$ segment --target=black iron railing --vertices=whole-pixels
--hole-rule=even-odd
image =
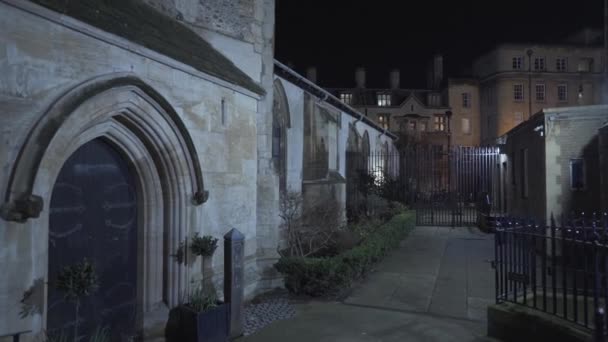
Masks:
[[[575,219],[551,219],[549,225],[528,220],[502,218],[496,221],[495,250],[495,260],[493,264],[495,271],[496,303],[510,302],[543,311],[592,330],[598,341],[602,340],[606,334],[606,321],[605,310],[608,298],[608,222],[606,214],[600,217],[595,215],[586,217],[582,215]]]

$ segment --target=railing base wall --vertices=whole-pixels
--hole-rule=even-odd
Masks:
[[[508,303],[502,303],[489,306],[487,314],[488,322],[488,336],[505,342],[538,341],[567,342],[583,342],[594,341],[593,332],[578,325],[561,319],[546,313],[519,305]]]

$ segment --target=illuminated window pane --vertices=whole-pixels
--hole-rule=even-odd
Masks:
[[[341,93],[340,96],[340,100],[344,103],[349,105],[352,104],[352,93]]]
[[[389,94],[384,94],[381,93],[377,94],[377,105],[382,107],[391,106],[391,95]]]

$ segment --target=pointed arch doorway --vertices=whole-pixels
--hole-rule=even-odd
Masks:
[[[62,167],[53,188],[50,205],[48,265],[48,312],[47,331],[52,335],[74,336],[77,330],[79,338],[88,339],[97,328],[107,328],[112,340],[122,340],[126,337],[135,335],[137,330],[137,237],[138,233],[136,176],[122,155],[104,139],[97,138],[79,147],[67,160]],[[85,260],[93,266],[97,280],[97,289],[89,295],[81,297],[77,306],[74,300],[65,300],[65,293],[58,289],[58,276],[65,268],[80,264]]]

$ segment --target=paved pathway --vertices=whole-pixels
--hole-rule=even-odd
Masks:
[[[369,279],[355,288],[351,296],[344,301],[331,303],[315,302],[296,305],[297,314],[295,318],[274,323],[265,329],[243,339],[247,342],[270,341],[432,341],[476,341],[485,340],[486,305],[493,303],[494,285],[490,261],[493,257],[493,235],[487,235],[470,228],[417,227],[402,244],[400,248],[383,261]]]

